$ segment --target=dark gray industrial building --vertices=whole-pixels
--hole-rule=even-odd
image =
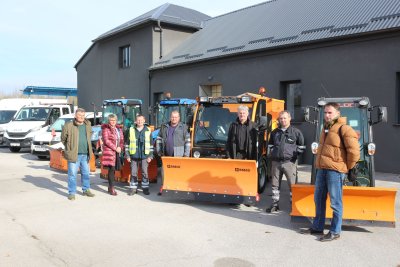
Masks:
[[[256,92],[260,86],[266,87],[268,96],[285,100],[288,108],[294,115],[294,123],[305,133],[307,144],[312,141],[313,127],[302,121],[301,107],[315,104],[317,98],[323,96],[337,97],[368,96],[374,105],[388,106],[389,123],[377,125],[374,129],[374,140],[377,145],[376,164],[377,171],[400,172],[400,162],[397,154],[400,150],[400,2],[396,0],[377,1],[367,0],[276,0],[263,3],[213,18],[192,10],[170,4],[166,4],[98,37],[76,65],[78,76],[78,99],[81,106],[89,108],[91,101],[100,104],[103,99],[120,97],[139,98],[144,100],[145,106],[152,104],[166,91],[171,91],[175,97],[195,97],[199,95],[235,95],[248,91]],[[302,159],[309,164],[311,157],[307,156]]]

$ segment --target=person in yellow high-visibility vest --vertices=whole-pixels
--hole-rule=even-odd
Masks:
[[[153,158],[153,148],[151,140],[151,130],[145,125],[145,117],[142,115],[138,115],[136,118],[135,125],[130,126],[127,136],[127,140],[125,148],[126,152],[126,157],[131,166],[131,172],[130,187],[127,195],[132,195],[137,193],[138,183],[138,170],[140,165],[142,173],[142,179],[141,186],[144,194],[149,195],[148,165]]]

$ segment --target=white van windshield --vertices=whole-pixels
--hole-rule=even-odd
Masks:
[[[17,110],[0,110],[0,124],[2,124],[10,122],[14,115],[15,115],[16,111]]]
[[[17,121],[45,121],[47,120],[50,109],[51,108],[37,107],[25,107],[20,110],[17,115],[15,119]]]

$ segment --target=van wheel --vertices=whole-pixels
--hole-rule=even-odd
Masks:
[[[267,170],[265,165],[263,161],[260,165],[261,165],[258,169],[258,193],[260,194],[264,192],[266,187],[267,181]]]
[[[18,152],[22,149],[19,147],[9,147],[9,150],[12,152]]]

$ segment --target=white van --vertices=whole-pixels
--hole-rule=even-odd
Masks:
[[[52,125],[43,128],[36,133],[33,139],[31,146],[31,153],[38,156],[39,159],[44,159],[49,157],[49,146],[60,142],[60,139],[63,126],[68,122],[73,120],[75,115],[73,114],[68,114],[59,117]],[[96,114],[96,121],[94,121],[94,112],[86,112],[85,117],[90,121],[92,125],[97,125],[101,120],[102,116],[100,112]]]
[[[3,144],[3,139],[4,133],[6,130],[10,122],[18,111],[24,106],[26,105],[30,105],[39,104],[40,101],[43,101],[43,99],[39,99],[17,98],[10,98],[8,99],[1,99],[0,102],[0,145]]]
[[[68,114],[72,113],[71,106],[66,104],[68,101],[61,99],[57,99],[58,103],[54,101],[49,101],[53,103],[49,105],[46,98],[38,105],[23,106],[9,124],[3,138],[6,145],[9,146],[10,151],[17,152],[22,148],[30,148],[33,137],[36,133],[38,131],[44,127],[52,124],[62,115]]]

